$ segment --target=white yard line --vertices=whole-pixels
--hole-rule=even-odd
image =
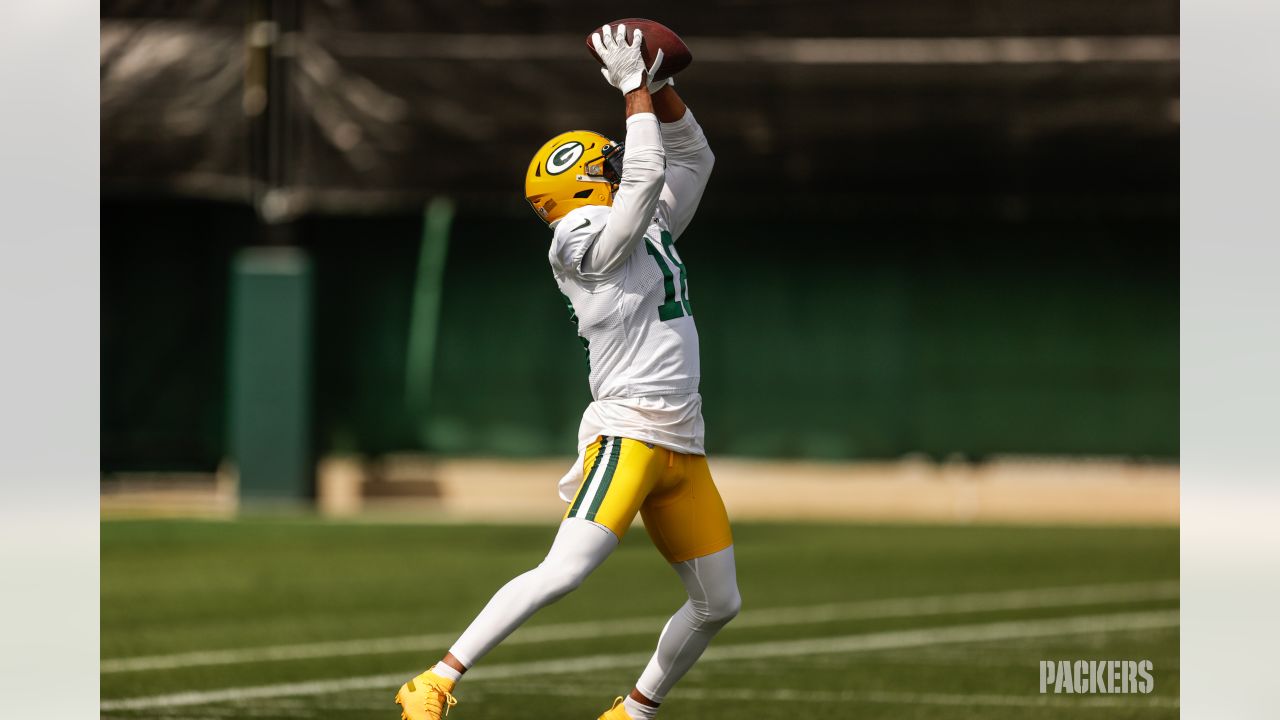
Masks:
[[[1153,611],[960,625],[847,635],[834,637],[713,646],[702,658],[702,662],[749,659],[800,657],[822,654],[852,653],[953,643],[963,643],[1175,627],[1179,622],[1178,610]],[[104,700],[99,707],[102,712],[187,706],[221,702],[334,693],[347,691],[384,689],[390,694],[411,672],[371,676],[186,692],[162,695]],[[565,674],[620,668],[638,668],[648,660],[650,652],[585,656],[483,666],[468,673],[468,682],[519,677]]]
[[[935,596],[893,598],[811,606],[748,610],[742,612],[730,627],[739,628],[812,624],[825,622],[1090,605],[1175,599],[1179,596],[1177,580],[1141,583],[1077,586]],[[363,656],[445,648],[456,639],[459,632],[284,645],[104,659],[99,669],[102,674],[194,667],[351,656]],[[665,617],[640,617],[523,627],[503,644],[530,644],[602,637],[618,637],[656,633],[669,618]]]
[[[1122,697],[1092,696],[914,693],[871,691],[833,691],[772,688],[761,690],[742,688],[681,688],[678,692],[680,700],[755,702],[875,703],[913,705],[930,705],[1081,708],[1086,707],[1112,708],[1117,707],[1158,707],[1175,708],[1179,706],[1178,699],[1149,695],[1130,695]],[[505,685],[485,689],[484,693],[566,697],[604,697],[617,691],[616,687],[591,688],[580,686],[533,684],[512,687]],[[381,709],[372,706],[361,709]]]

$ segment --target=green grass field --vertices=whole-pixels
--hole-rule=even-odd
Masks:
[[[669,697],[661,715],[668,720],[751,718],[1170,718],[1178,716],[1177,529],[968,527],[742,524],[735,528],[744,613],[718,637],[708,655]],[[503,581],[539,562],[555,527],[354,524],[302,519],[230,521],[104,521],[101,534],[102,717],[115,718],[399,718],[392,698],[401,681],[433,662]],[[593,718],[633,684],[667,616],[682,603],[681,585],[637,526],[611,559],[578,591],[544,611],[483,662],[459,687],[458,720]],[[1040,695],[1038,662],[1043,659],[1151,659],[1156,688],[1151,694]]]

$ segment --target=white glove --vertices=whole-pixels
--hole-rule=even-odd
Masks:
[[[592,43],[604,66],[601,71],[607,82],[625,94],[651,83],[661,65],[663,58],[662,49],[658,50],[651,67],[646,69],[641,51],[642,32],[638,29],[634,31],[631,44],[626,43],[626,24],[618,24],[615,29],[605,24],[598,32],[592,34]]]
[[[674,77],[669,77],[663,80],[653,81],[648,84],[648,90],[651,95],[656,93],[664,87],[668,85],[674,86],[675,84]],[[662,53],[660,49],[658,53]]]

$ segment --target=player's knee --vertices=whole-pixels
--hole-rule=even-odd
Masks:
[[[704,602],[690,602],[694,623],[698,627],[719,627],[728,623],[740,612],[741,604],[741,598],[736,586],[717,592],[710,593]]]
[[[726,624],[738,615],[741,609],[741,597],[737,588],[733,587],[719,597],[714,598],[708,605],[708,622],[721,625]]]
[[[540,582],[545,592],[553,599],[558,599],[578,588],[582,583],[588,573],[585,568],[570,564],[558,564],[554,565],[544,564],[539,567]]]

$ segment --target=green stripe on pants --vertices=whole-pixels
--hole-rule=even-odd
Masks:
[[[615,439],[613,449],[602,479],[586,517],[587,520],[594,521],[598,511],[606,495],[618,464],[622,449],[622,438]]]
[[[599,447],[590,471],[585,475],[568,515],[570,517],[574,517],[579,510],[582,500],[585,495],[590,483],[591,478],[594,476],[602,461],[609,438],[602,436],[599,442]]]

